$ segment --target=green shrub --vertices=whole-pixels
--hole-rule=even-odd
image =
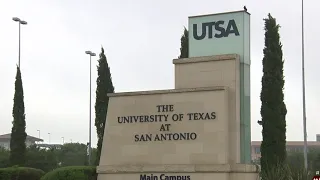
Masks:
[[[313,171],[308,171],[310,172],[305,171],[304,167],[302,166],[293,166],[289,164],[278,164],[278,165],[266,168],[268,169],[260,173],[261,179],[264,180],[311,180],[312,178],[315,174]]]
[[[45,174],[44,171],[37,169],[25,167],[10,167],[8,168],[0,168],[0,180],[40,180],[43,175]]]
[[[68,166],[66,167],[58,168],[54,170],[49,172],[40,179],[42,180],[95,180],[97,179],[96,168],[97,167],[85,166]]]
[[[290,167],[286,164],[281,164],[279,163],[275,166],[270,166],[265,168],[268,168],[263,171],[261,171],[260,175],[262,179],[263,180],[292,180],[291,175]]]

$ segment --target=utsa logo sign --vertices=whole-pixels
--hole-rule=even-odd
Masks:
[[[193,35],[194,39],[199,40],[201,40],[205,38],[206,37],[208,37],[208,39],[216,38],[220,38],[227,37],[231,34],[233,34],[236,36],[240,36],[237,25],[236,24],[234,19],[227,21],[227,24],[225,24],[225,21],[219,20],[220,21],[208,22],[202,23],[201,28],[202,26],[202,31],[200,35],[199,36],[198,28],[198,24],[193,24]],[[207,33],[207,29],[208,31],[208,36]]]

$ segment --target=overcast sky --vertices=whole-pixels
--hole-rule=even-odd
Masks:
[[[37,130],[41,130],[41,138],[48,142],[51,132],[51,143],[61,143],[64,136],[66,142],[88,142],[89,74],[89,57],[83,51],[90,50],[99,54],[103,45],[109,63],[116,92],[145,90],[168,89],[174,88],[174,72],[172,60],[179,55],[180,37],[183,31],[183,26],[187,26],[188,16],[229,11],[241,10],[245,4],[251,14],[251,115],[252,140],[261,140],[261,128],[256,122],[260,117],[260,91],[261,85],[263,49],[264,43],[263,19],[270,12],[281,26],[280,32],[283,48],[285,63],[285,101],[288,109],[287,120],[287,140],[303,140],[302,119],[301,50],[301,0],[270,0],[266,1],[248,0],[227,0],[223,1],[201,0],[134,0],[35,0],[0,0],[0,85],[0,134],[11,133],[12,112],[16,66],[18,59],[18,23],[12,21],[12,17],[16,16],[29,23],[21,28],[21,66],[24,91],[27,131],[28,135],[38,136]],[[315,140],[315,134],[320,133],[319,96],[320,87],[319,83],[318,56],[320,38],[318,34],[319,27],[317,9],[319,5],[315,0],[305,1],[305,43],[307,115],[308,140]],[[94,121],[94,108],[97,70],[96,72],[97,58],[93,58],[92,69],[92,117]],[[93,145],[96,144],[96,129],[92,122]]]

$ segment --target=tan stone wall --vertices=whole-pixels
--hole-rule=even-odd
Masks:
[[[240,76],[240,63],[239,56],[235,54],[231,54],[229,55],[220,55],[214,56],[200,57],[181,59],[176,59],[172,61],[175,65],[175,88],[178,89],[185,88],[208,87],[223,86],[228,87],[229,94],[229,110],[228,110],[230,117],[229,130],[230,128],[230,141],[229,141],[232,153],[230,158],[231,158],[233,163],[240,163]]]
[[[107,125],[105,130],[104,141],[101,156],[100,165],[144,164],[225,164],[230,162],[229,153],[229,122],[228,99],[228,92],[226,88],[220,87],[208,88],[162,91],[156,91],[142,93],[120,94],[110,97],[107,121]],[[135,142],[134,134],[151,134],[154,136],[161,133],[183,133],[185,132],[193,132],[197,134],[197,140],[179,141],[159,141]],[[148,115],[159,114],[168,115],[168,122],[163,122],[131,123],[119,124],[117,120],[118,116]],[[216,112],[216,119],[212,120],[188,120],[187,113],[196,113]],[[174,112],[158,113],[156,105],[174,105]],[[184,118],[180,121],[175,122],[170,118],[174,114],[184,114]],[[170,131],[166,132],[160,130],[161,124],[171,124]]]

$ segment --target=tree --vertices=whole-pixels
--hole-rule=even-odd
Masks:
[[[59,150],[55,148],[48,148],[50,149],[40,148],[36,146],[38,145],[33,145],[27,148],[26,160],[26,162],[25,166],[28,167],[39,169],[44,170],[42,171],[48,172],[58,167],[58,157],[57,155]]]
[[[181,58],[187,58],[189,57],[188,52],[189,54],[188,47],[189,49],[188,38],[188,31],[184,26],[184,32],[182,36],[181,37],[181,41],[180,54],[178,58],[180,59]]]
[[[98,159],[97,156],[98,153],[96,148],[92,148],[91,151],[92,149],[92,154],[91,158],[94,163],[95,161],[95,165],[98,165],[99,161],[99,157]]]
[[[0,168],[4,168],[9,166],[9,157],[10,153],[9,150],[6,149],[0,146]]]
[[[10,146],[10,157],[9,157],[11,165],[17,165],[22,166],[25,164],[26,158],[26,143],[25,145],[26,137],[27,135],[25,131],[26,125],[25,118],[25,114],[24,99],[22,82],[20,69],[18,66],[16,75],[15,86],[14,102],[13,109],[13,124],[11,133]]]
[[[262,88],[260,97],[261,101],[262,132],[263,140],[261,146],[261,167],[262,171],[268,171],[268,168],[275,167],[285,163],[287,155],[286,148],[286,118],[287,110],[284,101],[284,97],[283,90],[284,86],[283,63],[284,65],[282,50],[282,45],[280,41],[279,28],[280,26],[276,23],[276,19],[269,14],[268,13],[268,18],[264,19],[265,23],[265,46],[263,51],[264,55],[263,61],[263,67]]]
[[[87,164],[88,157],[87,154],[87,146],[86,144],[78,143],[65,143],[58,152],[57,155],[58,160],[62,167],[63,166],[82,166]]]
[[[96,115],[95,120],[95,124],[98,138],[97,149],[96,161],[95,164],[99,164],[100,157],[103,140],[105,125],[106,121],[107,113],[109,98],[106,93],[113,93],[114,91],[114,87],[112,81],[110,69],[108,65],[106,57],[104,53],[104,49],[102,47],[101,50],[99,61],[98,59],[99,64],[97,67],[98,75],[96,83],[97,83],[96,93],[95,114]]]
[[[59,167],[70,166],[82,166],[87,165],[88,161],[87,150],[87,145],[80,143],[65,143],[64,145],[47,148],[39,147],[36,145],[32,145],[27,147],[26,160],[25,167],[29,167],[44,170],[42,171],[48,172],[54,169]],[[9,157],[10,151],[4,148],[0,147],[0,168],[10,167],[9,161]],[[92,148],[92,161],[96,160],[96,148]]]

